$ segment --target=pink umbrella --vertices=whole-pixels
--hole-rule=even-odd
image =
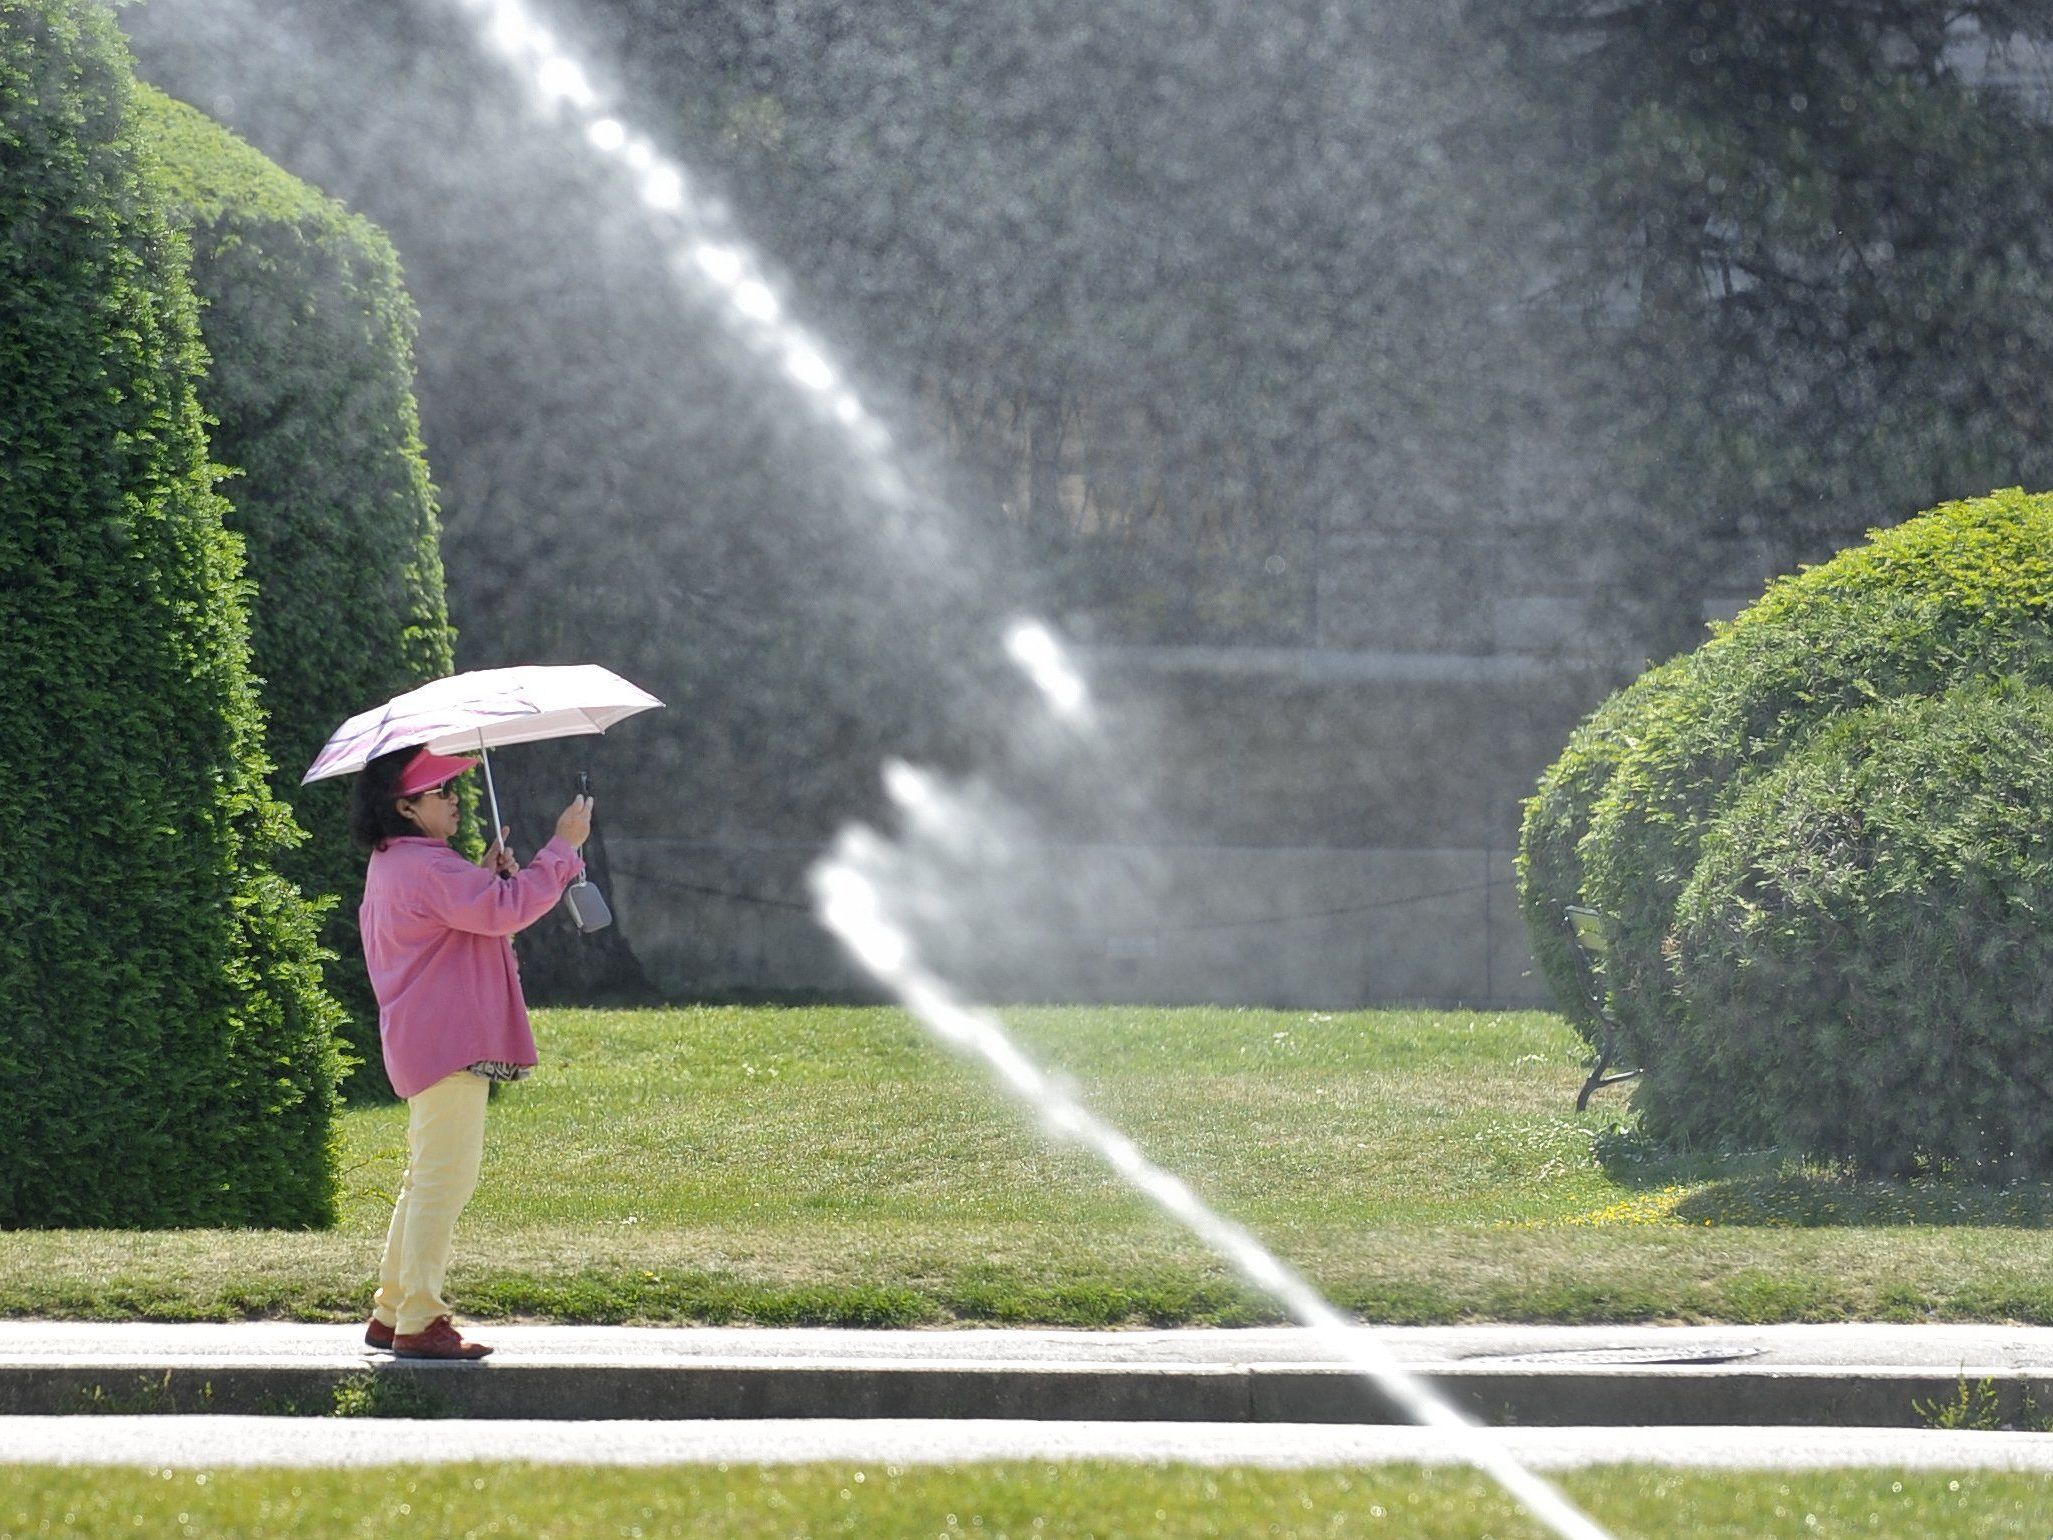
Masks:
[[[423,745],[440,755],[478,751],[483,758],[495,836],[501,825],[488,748],[601,732],[627,717],[664,704],[658,698],[597,665],[527,666],[467,672],[435,680],[349,719],[334,734],[303,778],[303,784],[361,770],[374,758],[397,749]]]

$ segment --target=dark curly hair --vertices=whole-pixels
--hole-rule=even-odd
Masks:
[[[358,775],[353,786],[348,818],[349,834],[354,844],[365,851],[381,850],[390,839],[418,834],[421,830],[398,813],[395,804],[400,794],[396,789],[407,764],[419,753],[418,745],[398,749],[373,759]]]

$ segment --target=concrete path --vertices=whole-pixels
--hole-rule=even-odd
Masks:
[[[1137,1331],[959,1329],[908,1331],[479,1326],[500,1351],[483,1365],[403,1364],[362,1348],[359,1327],[260,1322],[229,1325],[142,1325],[0,1321],[0,1416],[98,1412],[315,1412],[330,1406],[337,1386],[369,1370],[406,1377],[449,1417],[519,1421],[931,1419],[1220,1424],[1398,1424],[1411,1419],[1317,1336],[1294,1329]],[[1931,1420],[1918,1406],[1955,1399],[1965,1383],[1991,1380],[2002,1418],[2022,1425],[2053,1409],[2053,1328],[1855,1325],[1747,1327],[1481,1327],[1376,1329],[1372,1341],[1470,1414],[1491,1424],[1568,1427],[1757,1426],[1921,1428]]]
[[[810,1462],[905,1466],[993,1461],[1093,1459],[1292,1469],[1401,1463],[1450,1464],[1466,1458],[1449,1438],[1416,1428],[1120,1422],[833,1420],[678,1422],[393,1421],[248,1417],[63,1417],[0,1418],[0,1464],[123,1465],[176,1468],[368,1466],[513,1461],[576,1465],[771,1464]],[[1860,1467],[1950,1471],[2003,1470],[2053,1472],[2053,1434],[1850,1429],[1666,1428],[1522,1428],[1490,1431],[1523,1463],[1542,1470],[1630,1462],[1681,1468],[1807,1469]]]
[[[1123,1330],[968,1328],[889,1330],[815,1328],[556,1326],[479,1323],[464,1328],[499,1349],[491,1362],[574,1367],[867,1364],[955,1367],[999,1364],[1047,1367],[1332,1365],[1336,1356],[1314,1334],[1294,1328]],[[1834,1324],[1751,1326],[1545,1326],[1375,1327],[1366,1332],[1402,1364],[1416,1368],[1507,1365],[1728,1366],[1798,1370],[1894,1367],[1968,1374],[2053,1371],[2053,1327]],[[167,1367],[254,1365],[355,1368],[382,1356],[362,1347],[360,1325],[319,1325],[264,1321],[228,1324],[167,1324],[0,1320],[0,1370],[27,1365],[134,1364]]]

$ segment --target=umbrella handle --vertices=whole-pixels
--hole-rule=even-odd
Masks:
[[[483,732],[480,728],[479,735],[479,746],[488,793],[493,840],[488,842],[488,847],[502,838],[502,825],[490,763],[489,752],[484,743]]]

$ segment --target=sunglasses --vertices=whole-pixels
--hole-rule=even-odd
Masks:
[[[445,798],[451,800],[457,798],[457,793],[450,782],[442,785],[429,788],[414,795],[413,800],[420,800],[429,797]]]

